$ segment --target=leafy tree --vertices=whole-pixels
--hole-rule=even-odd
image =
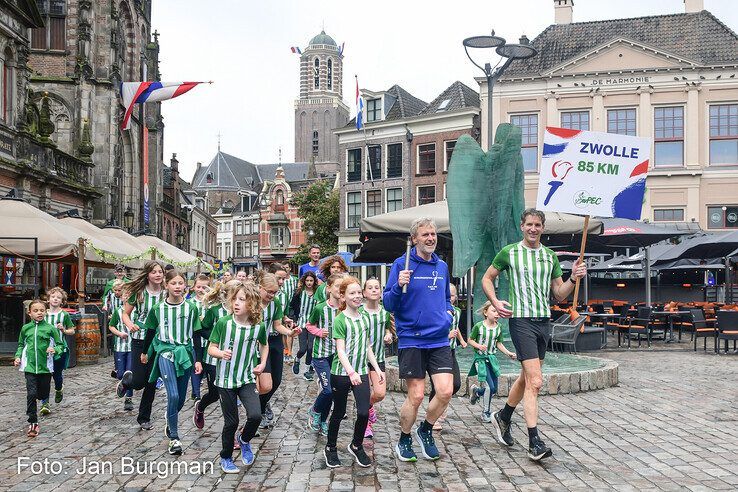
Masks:
[[[333,183],[328,180],[314,182],[306,188],[294,194],[292,198],[292,204],[297,207],[299,217],[303,219],[302,229],[305,234],[305,240],[291,260],[292,264],[299,265],[306,263],[309,259],[308,252],[311,244],[318,244],[321,248],[321,255],[325,256],[337,253],[338,239],[336,232],[339,228],[339,191],[333,189]],[[311,229],[315,234],[311,237],[307,234]]]

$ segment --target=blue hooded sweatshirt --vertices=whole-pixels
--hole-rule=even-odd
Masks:
[[[447,346],[449,342],[448,337],[450,326],[453,320],[453,308],[450,302],[450,276],[447,264],[434,253],[428,262],[416,254],[416,248],[411,248],[409,270],[413,270],[406,294],[403,294],[398,282],[399,272],[405,269],[405,254],[395,260],[392,266],[383,295],[383,307],[394,314],[398,340],[398,348],[434,348]]]

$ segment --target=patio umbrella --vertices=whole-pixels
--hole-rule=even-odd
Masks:
[[[677,260],[686,259],[695,259],[699,260],[713,258],[722,258],[730,256],[738,249],[738,231],[714,234],[706,234],[697,236],[690,238],[675,246],[654,261],[654,266],[656,266]]]
[[[79,230],[84,238],[88,240],[94,248],[87,253],[103,263],[112,264],[118,263],[120,258],[136,256],[143,254],[146,250],[142,245],[137,245],[127,239],[114,236],[109,233],[107,229],[102,229],[94,225],[78,216],[70,216],[59,219],[62,223]],[[140,268],[144,260],[130,260],[123,262],[128,266],[135,268]]]
[[[153,235],[145,235],[136,237],[139,241],[155,248],[158,256],[167,262],[172,263],[176,266],[188,271],[195,269],[200,259],[176,247]]]

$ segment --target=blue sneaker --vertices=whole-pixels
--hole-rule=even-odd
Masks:
[[[417,462],[417,457],[412,446],[412,438],[406,438],[404,439],[401,437],[395,449],[397,455],[399,460],[406,462]]]
[[[164,386],[164,382],[163,382],[162,378],[158,378],[156,382],[156,389],[159,389]]]
[[[415,431],[415,434],[418,440],[421,447],[421,451],[424,457],[431,460],[436,460],[441,456],[435,444],[434,439],[432,435],[432,430],[422,431],[419,426]]]
[[[255,458],[254,454],[251,449],[250,443],[244,442],[239,434],[238,439],[240,446],[241,455],[241,459],[244,465],[249,465],[253,464]]]
[[[234,474],[239,473],[239,468],[235,465],[233,460],[230,458],[224,458],[220,457],[220,466],[223,472],[229,474]]]
[[[308,413],[308,426],[311,430],[315,431],[319,431],[321,427],[321,417],[320,413],[315,412],[311,406]]]

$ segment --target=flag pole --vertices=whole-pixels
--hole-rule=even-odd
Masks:
[[[368,146],[368,137],[366,131],[366,127],[365,122],[362,122],[362,126],[363,134],[365,142],[364,152],[366,157],[365,160],[367,164],[369,173],[369,178],[371,182],[372,186],[374,186],[374,180],[373,173],[371,167],[371,161],[369,157]],[[360,99],[361,96],[358,93],[358,75],[355,74],[355,78],[357,87],[357,95]],[[357,122],[359,117],[358,112],[358,106],[357,109]]]

